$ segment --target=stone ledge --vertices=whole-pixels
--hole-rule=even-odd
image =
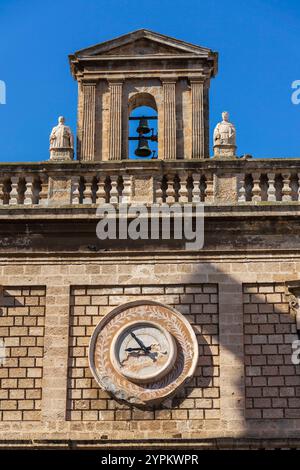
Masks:
[[[16,220],[45,219],[49,220],[63,218],[64,220],[68,219],[99,219],[96,213],[96,209],[101,206],[97,204],[76,204],[52,205],[46,206],[4,205],[0,206],[0,219],[5,220],[9,219],[11,221]],[[220,202],[219,204],[209,203],[204,204],[206,217],[231,217],[235,216],[240,217],[264,217],[268,216],[273,217],[279,216],[298,217],[300,214],[300,201],[290,202],[259,202],[254,204],[249,202],[234,204],[229,203],[225,204]],[[151,208],[151,203],[143,204],[146,208]],[[112,204],[117,209],[119,204]],[[195,204],[190,203],[190,205],[195,207]],[[184,203],[177,204],[184,206]],[[129,202],[128,206],[132,205]]]
[[[84,170],[96,172],[100,170],[119,171],[122,169],[127,169],[131,171],[152,170],[157,170],[164,169],[174,171],[178,169],[190,169],[194,168],[203,169],[225,169],[246,170],[253,171],[267,168],[270,172],[277,169],[300,169],[300,157],[279,157],[277,158],[254,158],[250,160],[244,160],[240,159],[232,160],[214,160],[213,158],[199,159],[188,159],[164,160],[159,159],[155,160],[130,160],[108,161],[81,161],[55,162],[47,160],[38,162],[0,162],[0,172],[9,171],[38,171],[54,171],[63,172],[67,170],[73,171]]]
[[[126,439],[122,440],[96,439],[87,439],[83,440],[77,439],[55,439],[9,440],[0,440],[0,449],[8,448],[13,449],[63,449],[67,450],[84,449],[104,450],[107,449],[124,450],[128,449],[133,450],[146,450],[150,449],[154,450],[165,449],[163,450],[190,448],[194,450],[199,450],[203,449],[210,450],[228,450],[233,449],[237,450],[241,449],[245,450],[290,449],[300,449],[300,438],[261,438],[230,438],[194,439],[196,438],[186,439],[167,439],[140,439],[134,440]]]

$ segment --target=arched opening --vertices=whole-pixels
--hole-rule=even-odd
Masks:
[[[128,147],[128,155],[129,159],[149,159],[158,158],[158,140],[157,136],[158,130],[158,116],[156,103],[154,97],[148,93],[137,93],[130,98],[128,105],[128,116],[129,114],[128,131],[129,140]]]

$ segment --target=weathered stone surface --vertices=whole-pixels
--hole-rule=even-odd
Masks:
[[[147,447],[149,439],[157,446],[226,448],[231,447],[300,447],[299,366],[291,361],[292,342],[297,339],[300,265],[299,183],[300,159],[264,159],[234,158],[232,137],[216,145],[231,147],[231,158],[208,159],[208,79],[216,73],[217,56],[210,51],[143,30],[77,53],[71,57],[72,70],[79,82],[78,123],[78,153],[81,162],[0,163],[0,341],[0,445],[71,446]],[[119,401],[100,388],[89,367],[88,352],[91,337],[96,326],[124,303],[149,301],[173,308],[182,315],[194,331],[199,351],[196,367],[189,383],[155,408],[143,409]],[[205,206],[204,247],[200,250],[185,250],[185,240],[176,240],[172,231],[170,240],[99,240],[96,235],[97,206],[110,201],[118,211],[120,202],[145,202],[149,205],[153,201],[167,205],[176,202],[182,205],[203,202]],[[139,161],[119,160],[127,155],[127,114],[145,99],[158,112],[159,152],[161,160]],[[111,136],[110,106],[112,102],[117,115],[118,136]],[[112,81],[117,86],[112,100],[110,85]],[[97,65],[89,67],[92,55]],[[174,133],[174,102],[175,106],[176,137]],[[176,160],[172,159],[175,141]],[[168,110],[163,99],[168,98]]]
[[[201,158],[209,158],[208,113],[208,100],[209,80],[217,73],[217,54],[209,49],[193,45],[146,30],[139,30],[114,40],[105,42],[89,48],[75,52],[70,58],[71,69],[74,77],[79,83],[78,114],[78,158],[83,161],[89,160],[100,161],[128,159],[128,144],[127,139],[129,113],[137,106],[151,106],[158,114],[158,158],[162,159]],[[94,97],[89,106],[85,105],[87,87],[91,87],[91,80],[96,84],[93,89]],[[94,144],[96,123],[102,125],[102,137]],[[89,129],[85,129],[85,122],[89,122]],[[93,57],[92,64],[88,57]],[[178,60],[181,65],[177,67]]]

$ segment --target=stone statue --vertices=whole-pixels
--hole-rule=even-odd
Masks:
[[[229,122],[229,112],[222,112],[222,121],[218,123],[215,128],[213,137],[214,141],[214,155],[217,157],[234,157],[236,150],[236,130],[234,125]]]
[[[71,128],[65,125],[65,119],[62,115],[58,119],[58,125],[53,128],[50,137],[50,159],[57,160],[73,160],[74,144],[74,140]]]

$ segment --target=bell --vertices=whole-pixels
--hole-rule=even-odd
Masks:
[[[137,129],[137,132],[140,134],[147,134],[151,131],[150,130],[148,123],[148,120],[146,118],[142,117],[141,119],[140,117],[139,125]]]
[[[149,147],[148,144],[147,140],[141,137],[139,140],[138,146],[136,150],[135,151],[135,155],[139,157],[147,157],[151,155],[152,153],[152,152]]]

